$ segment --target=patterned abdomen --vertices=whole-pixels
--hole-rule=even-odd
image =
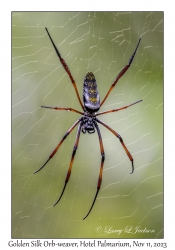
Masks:
[[[98,93],[96,81],[94,74],[92,72],[88,72],[85,77],[84,81],[83,90],[83,98],[84,106],[87,111],[91,113],[97,112],[99,110],[100,106],[100,97]]]

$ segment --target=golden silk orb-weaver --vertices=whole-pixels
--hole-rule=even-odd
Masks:
[[[79,111],[72,108],[41,106],[41,107],[50,109],[61,110],[65,110],[75,112],[80,114],[81,116],[64,135],[62,139],[50,155],[46,161],[39,169],[34,172],[34,174],[40,171],[50,160],[55,154],[58,150],[64,141],[78,124],[78,128],[76,138],[72,154],[68,171],[65,179],[65,183],[63,189],[59,198],[53,206],[55,206],[60,200],[64,192],[70,177],[72,169],[74,159],[78,145],[81,131],[83,133],[89,132],[87,133],[91,134],[97,131],[100,146],[101,158],[101,162],[98,180],[96,193],[94,199],[90,208],[84,219],[89,215],[94,205],[101,186],[104,162],[105,158],[105,154],[100,130],[98,124],[101,124],[114,134],[119,140],[130,160],[132,165],[132,170],[130,174],[134,172],[133,158],[123,141],[122,137],[119,134],[106,124],[97,118],[98,116],[113,112],[117,112],[123,110],[136,104],[142,101],[142,100],[137,101],[129,105],[123,107],[102,112],[98,112],[101,107],[102,106],[120,78],[123,76],[130,66],[134,58],[139,45],[142,38],[140,38],[136,47],[132,55],[129,60],[128,64],[120,71],[115,80],[110,87],[102,102],[100,102],[100,97],[98,92],[96,80],[94,75],[92,72],[88,72],[84,78],[83,89],[83,103],[80,97],[75,81],[65,61],[61,56],[61,55],[53,41],[49,32],[47,28],[45,28],[47,33],[59,59],[61,63],[68,75],[71,81],[76,93],[79,102],[81,106],[83,111]]]

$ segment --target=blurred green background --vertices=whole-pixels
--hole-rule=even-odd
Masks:
[[[163,12],[12,12],[12,19],[12,238],[163,238]],[[77,120],[80,115],[65,111],[53,111],[40,108],[41,105],[51,106],[70,107],[81,110],[80,106],[69,78],[63,68],[45,31],[46,26],[52,37],[66,61],[76,82],[81,97],[84,75],[89,71],[94,72],[97,82],[100,95],[102,100],[118,73],[128,61],[135,48],[139,38],[143,37],[132,65],[125,75],[119,81],[102,107],[100,111],[121,107],[141,99],[142,102],[126,110],[99,117],[120,134],[132,155],[134,159],[135,172],[130,176],[131,164],[118,139],[100,125],[106,156],[101,189],[93,209],[86,220],[82,220],[90,208],[95,194],[101,159],[97,133],[90,135],[81,133],[79,146],[76,155],[70,180],[60,203],[53,208],[52,206],[58,198],[62,190],[71,156],[76,134],[76,129],[71,133],[52,160],[48,163],[42,171],[35,175],[31,174],[44,163],[69,127]],[[136,226],[143,230],[147,228],[147,232],[135,232]],[[132,228],[130,232],[124,232],[127,227]],[[116,230],[122,230],[120,236]]]

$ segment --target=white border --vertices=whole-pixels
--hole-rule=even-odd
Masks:
[[[164,196],[165,208],[165,227],[164,240],[159,240],[159,242],[168,242],[168,249],[173,249],[174,233],[175,211],[174,193],[175,165],[174,153],[175,147],[174,137],[175,119],[174,111],[175,89],[174,62],[175,40],[173,36],[174,32],[175,16],[174,9],[174,4],[172,0],[168,1],[155,1],[151,0],[143,1],[131,1],[127,0],[123,1],[93,1],[95,0],[81,1],[70,0],[64,1],[32,1],[34,0],[26,1],[7,0],[1,2],[1,13],[0,18],[1,22],[1,34],[0,45],[1,53],[0,82],[1,86],[0,99],[1,121],[0,136],[1,140],[0,147],[1,160],[0,189],[1,195],[0,216],[1,225],[0,230],[1,240],[0,244],[4,250],[8,248],[8,242],[11,238],[11,153],[11,74],[11,52],[10,48],[11,44],[11,11],[50,11],[54,10],[65,11],[90,10],[107,11],[120,11],[124,10],[129,11],[164,11],[164,29],[164,63],[165,67],[164,74],[164,143],[164,171],[165,177],[164,188],[165,192]],[[151,240],[141,240],[141,242],[151,242]],[[65,242],[65,240],[58,240],[61,241]],[[142,249],[148,249],[143,247],[142,247]]]

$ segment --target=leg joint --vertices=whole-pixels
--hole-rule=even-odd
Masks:
[[[123,140],[121,136],[119,135],[118,137],[121,143],[123,143]]]
[[[76,156],[75,155],[77,149],[77,146],[74,146],[72,154],[72,156]]]
[[[69,134],[69,132],[66,132],[62,139],[63,142]]]
[[[105,158],[105,154],[103,152],[102,154],[102,162],[104,162]]]

